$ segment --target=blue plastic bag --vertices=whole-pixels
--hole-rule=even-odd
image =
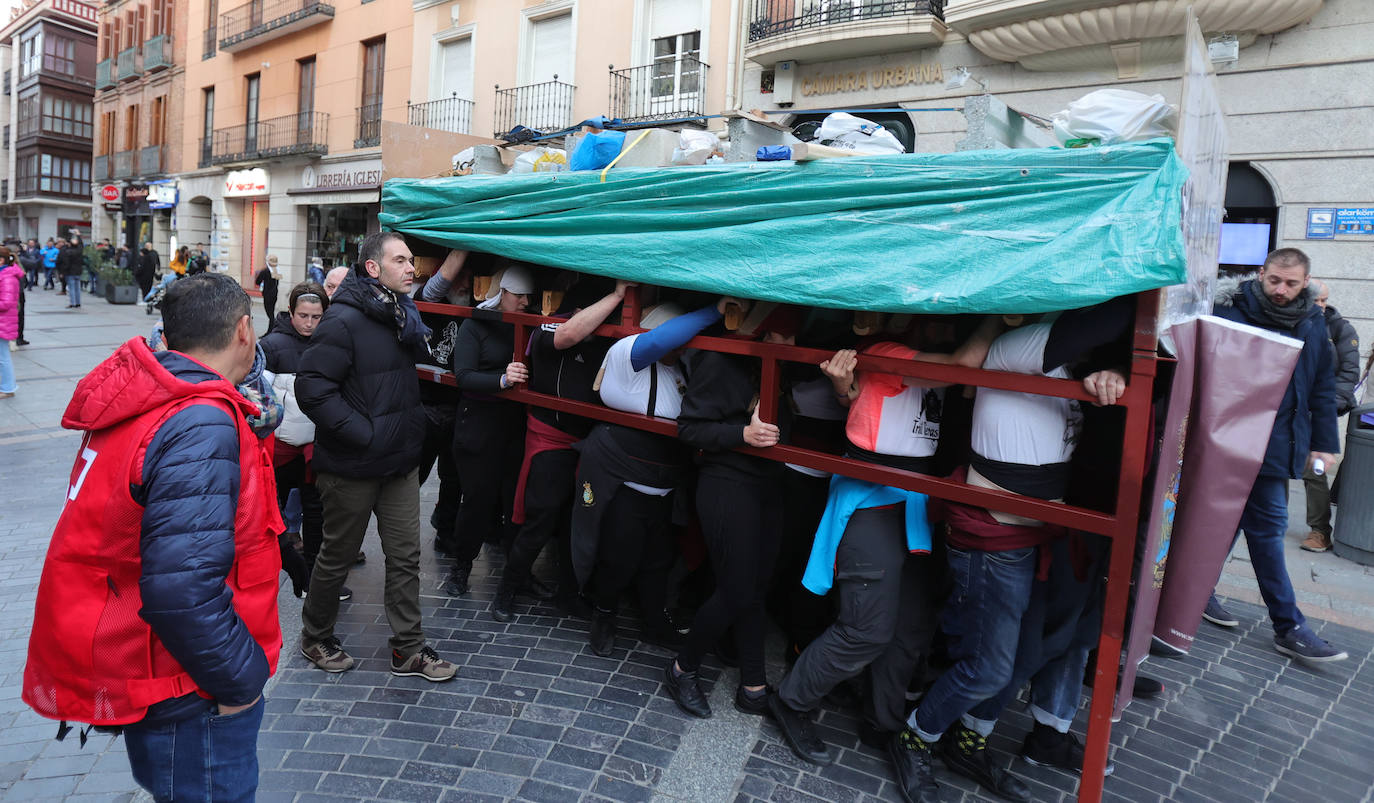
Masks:
[[[569,164],[569,168],[574,171],[583,170],[599,170],[605,168],[619,155],[625,139],[625,131],[606,131],[589,134],[583,138],[571,155]]]

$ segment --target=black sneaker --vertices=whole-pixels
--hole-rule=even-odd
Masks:
[[[888,752],[894,768],[899,792],[906,803],[940,803],[939,785],[933,779],[932,759],[933,745],[926,742],[909,728],[891,738],[888,744]]]
[[[1036,722],[1033,728],[1024,741],[1020,755],[1023,760],[1034,766],[1048,766],[1081,776],[1085,750],[1082,744],[1073,732],[1061,733],[1052,727]],[[1104,771],[1104,775],[1111,775],[1114,771],[1114,764],[1109,758]]]
[[[756,692],[750,692],[742,685],[737,687],[733,706],[742,713],[752,715],[763,715],[768,713],[768,699],[775,691],[772,686],[767,686],[763,689]]]
[[[671,659],[665,667],[665,685],[669,695],[684,712],[700,718],[710,718],[712,714],[707,698],[700,688],[697,672],[680,672],[675,669],[676,659]]]
[[[1341,661],[1348,657],[1347,652],[1337,650],[1304,625],[1296,628],[1283,635],[1275,636],[1274,643],[1276,651],[1292,658],[1316,663]]]
[[[940,742],[942,749],[941,755],[948,768],[978,783],[991,793],[1014,803],[1028,803],[1031,799],[1031,792],[1024,782],[1006,770],[994,765],[986,750],[986,738],[957,721]]]
[[[499,622],[510,622],[513,618],[513,605],[514,587],[504,579],[498,585],[491,607],[491,614],[493,619]]]
[[[554,589],[531,574],[523,585],[517,588],[515,593],[539,601],[547,601],[553,599],[556,593]]]
[[[613,611],[607,611],[597,607],[593,611],[589,633],[589,642],[593,653],[601,657],[609,657],[614,650],[614,644],[616,632],[617,614]]]
[[[1222,606],[1214,593],[1209,599],[1203,613],[1203,619],[1217,626],[1229,628],[1235,627],[1239,624],[1239,620]]]
[[[472,569],[454,566],[443,586],[444,591],[448,596],[459,597],[465,596],[469,590],[469,576]]]
[[[778,724],[784,738],[796,756],[808,762],[823,766],[833,763],[834,756],[825,743],[815,732],[809,713],[797,711],[787,706],[775,692],[767,697],[768,710]]]
[[[1161,639],[1157,636],[1152,635],[1149,650],[1150,655],[1163,658],[1176,659],[1182,658],[1187,656],[1187,651],[1178,648]]]

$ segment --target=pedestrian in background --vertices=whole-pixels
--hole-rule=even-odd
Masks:
[[[157,800],[252,801],[258,782],[257,738],[264,712],[263,688],[276,667],[282,641],[276,600],[279,563],[275,534],[280,528],[267,454],[272,421],[262,398],[247,388],[258,354],[248,294],[231,278],[214,275],[179,284],[168,292],[164,320],[168,350],[154,354],[141,337],[130,340],[79,382],[62,424],[84,435],[40,580],[22,688],[23,700],[47,718],[122,729],[133,778]]]
[[[1314,303],[1323,309],[1328,334],[1336,354],[1336,411],[1338,416],[1346,415],[1356,405],[1355,387],[1360,378],[1359,353],[1359,338],[1354,328],[1329,302],[1329,287],[1323,282],[1313,278],[1310,283],[1315,295]],[[1337,454],[1334,463],[1325,466],[1323,473],[1317,475],[1310,466],[1304,473],[1304,480],[1309,533],[1301,545],[1302,549],[1312,552],[1325,552],[1332,548],[1331,504],[1333,500],[1327,478],[1336,474],[1341,458]]]
[[[257,272],[254,277],[254,283],[262,291],[262,302],[267,318],[269,332],[275,317],[279,283],[281,278],[278,268],[278,258],[274,255],[269,255],[266,260],[266,265]]]
[[[36,239],[30,238],[27,244],[19,254],[19,259],[21,266],[24,270],[27,278],[27,288],[32,289],[37,285],[39,272],[43,266],[43,256],[40,250]]]
[[[81,285],[84,269],[84,250],[79,238],[75,237],[70,241],[64,241],[58,257],[58,271],[61,278],[66,287],[69,302],[67,309],[81,308]]]
[[[160,267],[160,258],[152,242],[146,242],[138,257],[132,269],[136,280],[140,288],[141,296],[146,297],[153,284]]]
[[[49,238],[46,242],[46,244],[40,251],[43,261],[43,266],[45,277],[45,281],[43,289],[48,290],[54,289],[54,276],[57,266],[57,258],[59,254],[59,249],[53,239]]]
[[[11,354],[11,343],[20,339],[19,314],[24,282],[24,272],[8,247],[0,246],[0,399],[13,397],[17,389]]]

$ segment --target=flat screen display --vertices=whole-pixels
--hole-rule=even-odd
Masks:
[[[1220,241],[1219,264],[1262,266],[1269,251],[1269,240],[1271,225],[1262,223],[1223,223]]]

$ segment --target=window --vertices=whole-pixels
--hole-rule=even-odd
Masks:
[[[38,156],[38,187],[40,191],[66,195],[86,196],[89,190],[90,178],[90,161],[70,158],[45,153]]]
[[[53,95],[44,95],[42,99],[42,131],[47,133],[89,140],[92,136],[92,128],[93,108],[90,102]]]
[[[651,93],[654,98],[673,98],[697,94],[700,90],[700,31],[658,38],[653,41],[653,73]]]
[[[380,108],[382,104],[385,52],[385,38],[364,43],[362,105],[370,108],[375,107],[377,111],[377,117],[380,117]]]
[[[173,0],[151,0],[150,8],[148,36],[152,38],[160,35],[165,36],[170,35],[173,18]]]
[[[18,100],[17,135],[21,137],[38,133],[40,122],[40,96],[37,88],[33,88],[21,94]]]
[[[155,97],[151,109],[151,126],[149,130],[148,144],[153,147],[165,144],[167,116],[167,95]]]
[[[246,86],[245,147],[248,152],[256,151],[256,143],[259,106],[260,74],[253,74],[246,77]]]
[[[139,104],[132,104],[126,108],[124,146],[121,150],[128,151],[136,149],[138,145],[139,122],[140,108]]]
[[[440,52],[440,77],[437,98],[449,98],[455,96],[468,100],[473,100],[472,38],[470,36],[443,43]]]
[[[20,40],[20,55],[21,77],[26,77],[37,72],[40,68],[43,43],[43,35],[40,31]]]
[[[112,22],[108,20],[102,24],[98,44],[99,50],[98,59],[102,61],[106,60],[112,57],[112,45],[111,38],[114,30]]]
[[[43,70],[69,76],[75,76],[75,56],[76,44],[74,40],[64,37],[50,34],[44,37],[43,50]]]
[[[113,111],[103,112],[101,120],[99,154],[108,156],[116,153],[117,112]]]
[[[308,117],[314,112],[315,75],[316,61],[314,57],[298,61],[298,113],[304,118]]]
[[[203,110],[201,150],[200,165],[209,165],[213,144],[214,111],[215,101],[215,91],[213,86],[202,89],[202,102]]]
[[[217,44],[218,0],[208,0],[205,26],[203,60],[212,58],[216,51]]]
[[[529,72],[527,83],[540,83],[559,79],[568,83],[572,74],[572,14],[563,14],[535,20],[531,23],[529,57]]]

